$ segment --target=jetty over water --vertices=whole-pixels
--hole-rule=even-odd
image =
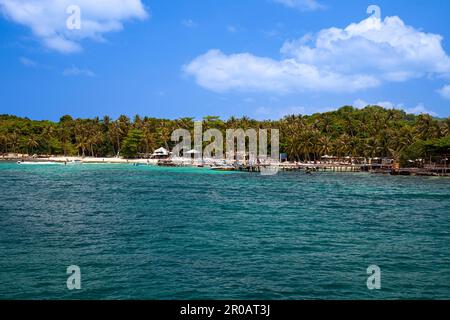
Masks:
[[[351,160],[347,162],[329,161],[305,162],[292,162],[254,163],[233,161],[229,163],[223,160],[216,162],[209,159],[200,159],[196,160],[188,159],[184,161],[180,161],[167,155],[154,159],[125,159],[116,157],[112,158],[68,157],[42,156],[38,157],[26,155],[10,154],[12,155],[0,155],[0,161],[13,161],[19,163],[49,163],[61,163],[65,164],[79,162],[80,164],[99,163],[110,163],[142,165],[155,165],[169,167],[202,167],[209,168],[213,170],[232,171],[236,171],[265,174],[269,175],[274,172],[292,171],[317,172],[367,172],[375,174],[397,175],[408,176],[450,176],[450,167],[447,162],[441,163],[430,163],[415,167],[405,168],[400,167],[399,164],[392,161],[383,161],[367,163],[355,161]]]
[[[276,167],[278,171],[295,171],[318,172],[369,172],[375,174],[404,175],[405,176],[450,176],[450,167],[444,166],[432,166],[421,168],[397,168],[393,165],[387,165],[375,164],[371,165],[365,164],[349,164],[345,165],[339,164],[303,164],[283,163],[278,165],[248,165],[250,164],[236,166],[236,171],[253,172],[261,172],[269,168]]]

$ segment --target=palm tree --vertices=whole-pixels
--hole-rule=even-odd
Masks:
[[[69,147],[72,145],[73,127],[73,121],[72,117],[68,116],[62,116],[59,123],[58,134],[63,149],[64,155],[65,156],[67,156]]]
[[[13,132],[8,135],[7,136],[7,144],[10,144],[11,146],[11,151],[15,153],[19,152],[18,151],[17,147],[18,147],[19,138],[19,134],[18,131],[14,130]]]
[[[28,150],[28,154],[33,154],[34,148],[36,148],[40,145],[39,144],[35,136],[33,135],[28,138],[26,143],[27,145]],[[30,151],[32,152],[29,152]]]
[[[94,148],[99,145],[103,143],[103,134],[101,131],[97,130],[96,130],[94,131],[93,131],[89,137],[88,136],[87,143],[88,143],[91,155],[93,158],[95,155]]]
[[[75,121],[74,129],[75,141],[75,146],[78,150],[78,154],[80,155],[80,150],[83,157],[86,155],[86,150],[90,149],[89,148],[89,120],[86,120],[78,119],[76,120]]]
[[[332,151],[333,147],[333,143],[330,137],[331,136],[326,136],[322,135],[319,139],[319,151],[321,156],[325,155],[329,155]]]
[[[354,156],[377,157],[406,155],[412,152],[410,146],[418,146],[414,156],[424,155],[425,151],[421,151],[420,145],[433,145],[438,140],[450,135],[450,118],[442,120],[435,119],[428,115],[417,116],[396,110],[387,110],[377,106],[369,106],[361,110],[350,107],[344,107],[336,111],[308,116],[290,115],[276,121],[257,121],[247,117],[238,118],[232,117],[225,121],[215,116],[204,117],[203,129],[216,128],[224,132],[228,129],[247,128],[260,129],[280,129],[280,151],[287,153],[290,160],[315,159],[319,156],[332,153],[342,156],[350,155]],[[149,153],[152,149],[162,146],[168,148],[173,144],[170,140],[172,131],[177,128],[187,129],[192,132],[194,123],[192,118],[183,118],[172,120],[135,116],[132,122],[124,115],[113,121],[107,116],[102,119],[74,119],[69,116],[63,116],[58,123],[37,121],[10,116],[0,116],[0,152],[39,152],[43,149],[49,153],[59,152],[58,143],[60,143],[63,155],[74,153],[106,156],[112,154],[119,155],[123,146],[125,139],[132,130],[139,130],[142,134],[142,139],[138,143],[137,150]]]
[[[8,140],[7,135],[2,132],[0,134],[0,152],[5,153],[7,153],[7,144]]]
[[[365,149],[364,156],[367,158],[374,158],[378,156],[379,154],[379,148],[377,143],[377,139],[373,136],[370,137],[366,139],[365,138],[365,142],[364,149]]]
[[[300,155],[305,154],[306,150],[305,151],[303,132],[304,134],[304,124],[303,119],[299,116],[295,115],[291,115],[285,117],[281,122],[281,132],[282,138],[285,142],[285,149],[290,159],[300,160]]]
[[[115,139],[117,156],[119,156],[121,148],[121,143],[126,136],[127,136],[130,126],[130,122],[129,118],[123,115],[121,115],[113,124],[112,128],[110,129],[112,136],[112,137],[114,141]]]
[[[446,136],[450,135],[450,117],[448,117],[445,122],[443,126],[442,135],[442,136]]]
[[[48,154],[49,156],[52,152],[52,143],[51,143],[55,130],[53,126],[49,124],[45,126],[41,135],[46,143],[47,144],[47,148]]]
[[[169,144],[171,136],[172,131],[171,128],[169,121],[161,121],[159,125],[156,130],[156,134],[158,138],[158,141],[159,145],[164,145],[166,149],[169,149]]]
[[[349,155],[351,151],[351,146],[352,140],[350,136],[348,134],[344,133],[337,139],[336,144],[336,150],[338,151],[338,155],[343,157]]]
[[[89,144],[86,138],[84,137],[79,137],[77,138],[76,147],[77,149],[82,151],[81,156],[84,157],[86,153],[85,152],[89,146]]]
[[[439,137],[440,133],[440,131],[436,121],[429,115],[425,115],[423,114],[418,116],[416,127],[417,132],[420,138],[423,140],[431,139]]]

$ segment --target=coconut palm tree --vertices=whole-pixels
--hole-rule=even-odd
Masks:
[[[333,149],[333,143],[330,136],[328,136],[322,135],[319,139],[319,151],[321,156],[331,154]]]
[[[443,125],[442,134],[443,136],[447,136],[450,135],[450,117],[448,117],[444,123]]]
[[[19,134],[17,130],[14,130],[13,132],[7,135],[7,145],[8,143],[11,147],[11,149],[10,150],[15,153],[16,153],[20,150],[18,150],[19,140]]]
[[[7,146],[8,139],[6,134],[2,132],[0,132],[0,152],[5,153],[9,152],[8,151]]]
[[[41,135],[47,146],[47,151],[49,156],[52,152],[52,140],[54,137],[55,129],[53,125],[49,124],[47,124],[44,128]]]
[[[416,129],[419,136],[422,140],[433,139],[439,137],[440,133],[439,127],[436,121],[429,115],[428,115],[423,114],[418,116],[416,124]]]
[[[26,143],[28,150],[28,154],[30,154],[30,155],[34,153],[34,149],[38,147],[39,145],[39,143],[34,135],[32,135],[27,139]]]
[[[347,156],[350,154],[351,150],[351,146],[352,140],[350,136],[348,134],[344,133],[336,140],[336,145],[335,149],[337,150],[339,156],[343,156],[341,157]]]
[[[127,135],[130,128],[130,122],[129,118],[123,115],[121,115],[117,120],[111,123],[111,125],[109,129],[109,139],[113,145],[114,151],[117,157],[118,156],[119,156],[121,148],[121,144],[124,139]]]
[[[171,126],[169,122],[170,121],[161,121],[158,127],[157,126],[156,134],[158,138],[157,142],[158,140],[159,145],[164,145],[166,149],[169,149],[169,145],[171,137],[171,134],[173,130],[171,130]]]

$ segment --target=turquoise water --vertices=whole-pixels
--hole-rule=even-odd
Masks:
[[[257,174],[213,172],[205,169],[165,168],[124,165],[90,165],[72,166],[50,165],[21,165],[0,163],[0,299],[325,299],[381,299],[450,298],[450,178],[394,177],[355,173],[320,173],[313,175],[298,173],[282,173],[273,177],[264,177]],[[66,267],[77,264],[81,269],[82,290],[69,291],[66,286]],[[381,290],[368,291],[366,268],[373,263],[381,268]]]

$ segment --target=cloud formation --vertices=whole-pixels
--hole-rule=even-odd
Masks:
[[[437,116],[438,114],[428,109],[427,108],[423,103],[419,103],[418,105],[412,108],[409,108],[403,109],[406,113],[410,114],[414,114],[418,115],[423,114],[428,114],[432,116]]]
[[[48,48],[64,53],[70,53],[81,51],[80,41],[84,39],[90,39],[103,42],[105,33],[123,30],[123,22],[132,19],[144,19],[149,16],[140,0],[97,0],[93,1],[89,0],[0,0],[0,10],[6,18],[16,23],[29,27],[34,35]],[[81,12],[81,30],[68,30],[66,22],[70,16],[67,12],[67,8],[72,5],[80,6]]]
[[[265,120],[274,120],[281,119],[286,116],[289,115],[300,115],[311,114],[311,112],[308,113],[306,109],[304,107],[300,106],[290,106],[288,107],[279,108],[265,107],[260,107],[256,109],[255,115],[258,119]]]
[[[447,85],[445,86],[439,90],[438,91],[438,92],[443,98],[448,99],[450,100],[450,85]]]
[[[358,99],[353,102],[353,106],[356,108],[361,109],[366,107],[370,105],[373,105],[380,106],[387,109],[404,109],[404,104],[400,103],[397,104],[390,101],[380,101],[376,103],[371,103],[366,101],[362,99]]]
[[[25,57],[20,57],[19,60],[22,65],[26,67],[33,68],[37,67],[38,65],[35,61]]]
[[[182,21],[182,25],[187,28],[194,28],[198,26],[198,24],[194,21],[191,19],[185,19]]]
[[[96,75],[94,72],[89,69],[77,68],[79,67],[71,66],[73,67],[67,68],[65,69],[62,74],[67,77],[85,76],[88,77],[95,77]]]
[[[316,0],[272,0],[275,2],[283,5],[289,8],[300,9],[298,10],[306,11],[310,11],[322,9],[325,7]]]
[[[227,55],[218,50],[211,50],[205,54],[200,56],[184,67],[185,73],[195,77],[198,84],[203,87],[218,92],[224,92],[232,90],[253,92],[262,91],[285,93],[295,91],[353,91],[379,85],[378,80],[372,76],[358,75],[344,75],[329,70],[321,69],[314,65],[301,63],[294,59],[276,60],[269,58],[258,57],[248,53]]]
[[[426,107],[423,103],[419,103],[419,104],[412,108],[406,108],[404,104],[402,103],[396,103],[389,101],[382,101],[375,103],[370,103],[365,101],[361,99],[358,99],[353,102],[353,106],[356,108],[360,109],[364,108],[368,106],[374,106],[374,105],[382,107],[388,109],[396,109],[405,111],[408,114],[414,114],[418,115],[423,114],[428,114],[434,116],[438,115],[436,113],[426,108]]]
[[[382,20],[375,17],[370,17],[358,23],[352,23],[343,29],[337,28],[324,29],[313,35],[307,35],[295,41],[286,41],[280,51],[280,59],[256,56],[250,53],[226,54],[217,49],[211,50],[196,58],[184,67],[185,73],[195,78],[200,86],[218,92],[235,91],[266,91],[279,93],[312,91],[323,92],[352,92],[375,87],[387,82],[401,82],[430,75],[450,75],[450,58],[443,49],[441,35],[425,33],[405,24],[399,17],[393,16]]]

